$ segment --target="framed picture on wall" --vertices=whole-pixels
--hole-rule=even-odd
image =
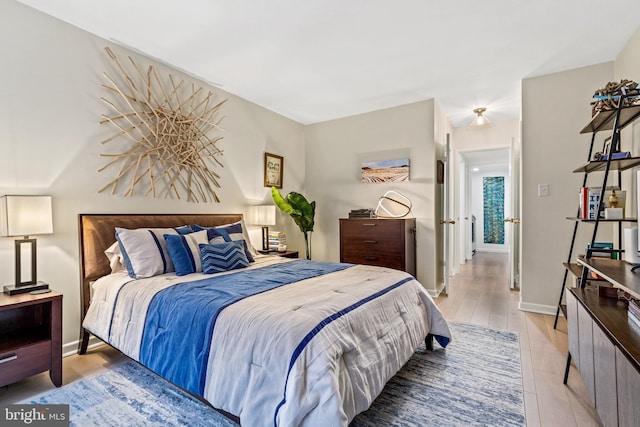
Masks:
[[[283,178],[284,160],[282,156],[277,155],[265,152],[264,159],[264,187],[275,187],[281,190],[283,183]]]

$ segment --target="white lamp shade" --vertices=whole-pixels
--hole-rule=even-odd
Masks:
[[[9,195],[0,197],[0,236],[26,236],[42,234],[49,234],[53,233],[52,217],[52,207],[51,196],[22,196]]]
[[[268,226],[276,224],[276,206],[272,205],[263,205],[259,206],[251,206],[251,223],[255,225]]]

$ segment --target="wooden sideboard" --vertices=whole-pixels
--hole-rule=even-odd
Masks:
[[[568,288],[566,299],[569,350],[565,380],[566,384],[569,368],[569,363],[573,360],[583,380],[598,414],[604,426],[637,426],[640,419],[640,405],[637,405],[637,397],[640,393],[640,327],[632,323],[628,318],[626,301],[598,296],[598,288],[590,285],[584,288]],[[637,298],[640,282],[640,272],[631,273],[629,264],[623,261],[593,259],[577,261],[585,268],[597,273],[615,286]]]
[[[340,226],[340,262],[382,266],[406,271],[415,277],[416,273],[415,238],[416,227],[414,218],[396,219],[343,218],[339,220]]]

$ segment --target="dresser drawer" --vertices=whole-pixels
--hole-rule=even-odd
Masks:
[[[402,242],[396,238],[397,239],[382,239],[375,237],[368,238],[366,237],[348,238],[344,237],[342,241],[342,248],[345,253],[355,253],[353,252],[389,256],[401,256],[404,249]]]
[[[382,240],[387,240],[398,239],[398,237],[403,235],[404,223],[399,220],[368,220],[354,220],[342,221],[340,222],[341,236],[348,239],[357,238],[374,238]]]
[[[379,254],[351,253],[345,253],[342,262],[349,263],[387,267],[400,270],[404,270],[405,266],[401,257],[399,256],[383,256]]]
[[[14,351],[7,351],[0,354],[0,387],[14,382],[35,374],[49,370],[51,365],[51,340],[46,340],[18,348]]]

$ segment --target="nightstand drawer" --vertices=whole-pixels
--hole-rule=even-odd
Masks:
[[[400,270],[404,270],[404,264],[400,256],[383,256],[379,254],[368,253],[370,254],[362,253],[345,253],[342,262],[348,263],[359,264],[387,267]]]
[[[15,382],[24,378],[50,369],[51,361],[51,340],[39,342],[18,348],[14,351],[7,351],[0,354],[0,387]]]

